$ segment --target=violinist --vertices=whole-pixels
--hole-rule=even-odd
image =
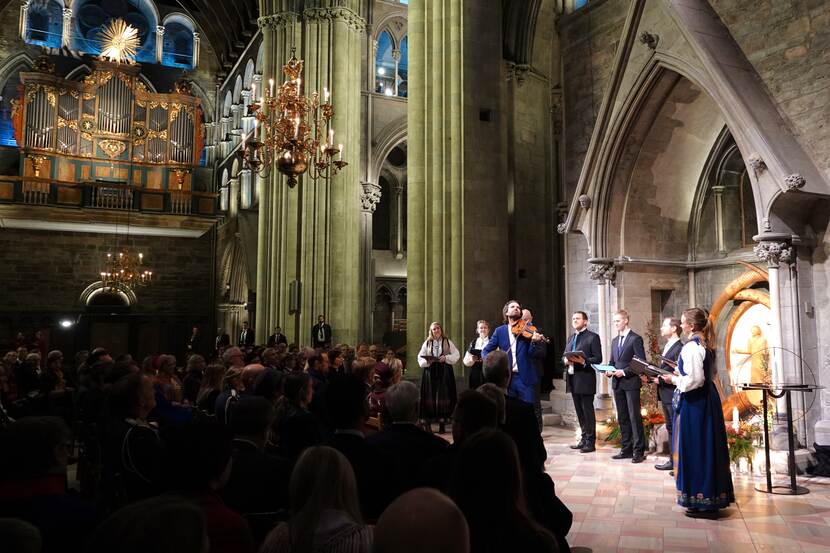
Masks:
[[[507,353],[511,374],[508,395],[519,399],[536,407],[539,400],[538,384],[542,376],[533,361],[545,358],[547,338],[534,327],[532,323],[522,319],[522,311],[520,303],[515,300],[510,300],[504,306],[503,310],[504,324],[495,329],[488,343],[482,351],[482,360],[489,352],[499,349]]]

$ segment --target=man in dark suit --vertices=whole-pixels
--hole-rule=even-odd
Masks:
[[[374,450],[381,451],[393,460],[394,466],[389,468],[386,473],[397,475],[399,489],[395,491],[396,495],[426,484],[421,479],[421,471],[427,461],[445,452],[449,446],[448,442],[434,434],[425,431],[417,425],[419,415],[420,393],[419,388],[412,382],[404,380],[389,387],[385,393],[384,398],[392,423],[386,426],[379,432],[367,438],[367,444]]]
[[[275,347],[279,344],[288,344],[287,338],[282,332],[280,326],[276,326],[273,334],[268,337],[267,343],[267,347]]]
[[[330,346],[332,338],[332,331],[330,325],[325,322],[325,316],[321,314],[318,317],[318,323],[312,327],[311,335],[313,347],[318,348],[324,348]]]
[[[225,333],[221,327],[217,329],[215,342],[215,346],[216,354],[219,355],[220,351],[230,346],[230,338],[229,334]]]
[[[652,381],[657,383],[659,398],[666,423],[666,427],[669,437],[669,458],[665,463],[654,465],[657,470],[674,470],[671,448],[673,444],[672,434],[673,430],[673,419],[674,415],[672,402],[675,386],[659,378],[653,378]],[[679,357],[683,344],[680,338],[682,332],[680,320],[672,317],[667,317],[663,321],[660,331],[662,335],[667,341],[663,349],[662,356],[666,359],[676,362]],[[660,367],[667,370],[675,370],[672,366],[664,361]]]
[[[189,339],[187,346],[187,356],[195,354],[202,354],[201,347],[201,334],[198,326],[194,325],[192,328],[192,334]]]
[[[255,340],[255,335],[253,329],[250,329],[247,321],[243,321],[242,326],[242,330],[239,337],[238,347],[247,349],[253,347]]]
[[[375,521],[394,498],[393,492],[400,487],[395,481],[390,482],[389,468],[393,463],[384,453],[370,448],[365,439],[363,431],[368,415],[368,404],[366,400],[366,391],[364,383],[352,375],[334,377],[326,388],[326,407],[334,429],[334,434],[327,444],[342,453],[350,462],[354,471],[363,515],[367,521]]]
[[[640,394],[641,382],[639,378],[629,367],[634,356],[645,360],[643,339],[629,328],[629,314],[624,310],[619,310],[614,315],[613,322],[618,334],[613,340],[610,364],[615,367],[615,371],[605,374],[612,379],[612,388],[617,411],[617,417],[620,428],[622,449],[613,459],[624,459],[631,458],[633,463],[641,463],[645,458],[645,437],[640,410]]]
[[[531,405],[508,394],[509,382],[511,375],[507,353],[498,350],[490,353],[483,362],[483,379],[487,385],[495,385],[503,391],[505,402],[505,416],[499,427],[512,438],[516,445],[525,489],[527,504],[535,519],[555,535],[562,551],[568,551],[566,537],[573,522],[573,515],[556,495],[554,483],[544,469],[544,465],[547,455],[541,435],[537,430],[535,413]]]
[[[567,369],[566,383],[567,389],[571,393],[581,431],[581,440],[570,448],[578,449],[583,453],[595,452],[596,428],[596,422],[594,406],[594,398],[596,390],[596,372],[591,365],[603,362],[600,336],[588,329],[588,318],[586,313],[582,311],[575,311],[572,315],[572,326],[575,332],[569,338],[567,342],[566,351],[580,351],[584,353],[585,357],[572,358],[562,357]]]

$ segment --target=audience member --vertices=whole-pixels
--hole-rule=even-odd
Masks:
[[[407,491],[423,484],[421,480],[421,470],[428,460],[445,452],[450,445],[445,440],[424,430],[417,425],[419,418],[420,392],[418,387],[410,381],[403,381],[391,386],[385,393],[385,401],[390,420],[381,431],[367,438],[367,444],[374,450],[380,450],[392,460],[392,465],[386,468],[385,473],[395,475],[399,486],[398,493]]]
[[[450,498],[436,490],[427,488],[419,488],[408,492],[397,498],[384,512],[378,521],[374,531],[373,553],[470,553],[470,539],[468,525],[462,512]]]
[[[282,455],[291,460],[296,460],[302,452],[307,448],[321,443],[320,423],[317,419],[308,409],[313,393],[309,375],[305,373],[292,373],[287,376],[284,383],[284,394],[277,407],[277,423],[279,439],[279,449]]]
[[[372,528],[362,524],[355,478],[351,465],[342,454],[333,448],[320,446],[307,449],[300,457],[291,477],[290,486],[291,505],[293,514],[290,520],[277,526],[268,536],[259,553],[325,553],[370,553],[372,545]]]
[[[207,366],[205,373],[201,381],[198,393],[195,401],[197,408],[211,415],[215,414],[216,401],[222,390],[222,385],[225,373],[225,365],[215,363]]]
[[[263,397],[249,396],[241,399],[233,405],[230,411],[230,429],[233,435],[234,461],[228,481],[221,493],[227,505],[238,513],[253,513],[274,512],[288,507],[288,479],[291,467],[287,461],[265,454],[265,448],[275,416],[274,405]]]
[[[223,391],[217,396],[214,408],[214,412],[218,421],[223,424],[227,424],[227,409],[230,404],[236,401],[245,390],[245,386],[242,377],[242,369],[236,366],[232,366],[224,373],[223,384]]]
[[[41,553],[42,549],[42,540],[39,529],[31,524],[23,520],[15,518],[0,518],[0,541],[8,551],[15,553]]]
[[[205,519],[200,509],[190,502],[178,497],[169,495],[156,497],[135,503],[120,509],[103,522],[95,531],[86,549],[86,553],[204,553],[208,551],[208,542]]]
[[[227,507],[218,493],[226,484],[232,468],[232,449],[230,432],[219,423],[201,420],[188,423],[171,429],[166,441],[168,452],[165,473],[167,480],[167,488],[178,492],[198,505],[204,515],[210,546],[209,553],[247,553],[255,550],[252,534],[245,519]]]
[[[467,438],[459,451],[449,493],[464,514],[470,529],[470,553],[511,553],[515,551],[526,553],[553,553],[559,551],[555,537],[532,519],[526,511],[521,474],[515,445],[508,435],[498,430],[485,429]]]
[[[42,552],[47,553],[57,552],[68,553],[82,551],[83,544],[94,527],[96,516],[94,509],[77,495],[68,492],[66,484],[66,469],[70,454],[71,438],[68,426],[58,417],[27,417],[15,422],[0,432],[0,517],[19,518],[37,527],[42,537]]]
[[[192,404],[196,404],[199,391],[206,367],[206,362],[204,357],[199,354],[193,354],[188,357],[186,368],[186,373],[182,382],[183,399]]]

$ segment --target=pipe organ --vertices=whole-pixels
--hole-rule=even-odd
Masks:
[[[181,83],[174,92],[167,94],[149,92],[138,76],[141,66],[116,64],[96,61],[93,73],[80,82],[66,80],[53,75],[48,68],[21,74],[21,98],[13,107],[13,120],[15,136],[25,156],[44,156],[49,161],[50,177],[74,181],[105,180],[149,188],[185,188],[181,179],[169,178],[172,169],[189,169],[199,164],[204,137],[200,101]],[[188,170],[187,189],[190,184]]]

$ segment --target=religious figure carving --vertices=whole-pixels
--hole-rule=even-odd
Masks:
[[[770,267],[778,267],[780,262],[788,263],[792,257],[792,248],[785,242],[778,242],[762,241],[754,247],[754,252],[759,259],[768,263]]]
[[[586,194],[583,194],[579,196],[578,201],[581,207],[586,210],[590,208],[592,203],[592,201],[591,197]]]
[[[747,164],[755,173],[759,173],[766,169],[766,165],[764,161],[759,154],[753,152],[747,159]]]
[[[750,368],[749,383],[765,382],[769,383],[770,378],[769,367],[769,354],[767,340],[763,335],[760,326],[754,324],[751,329],[751,335],[748,341],[745,349],[737,348],[733,348],[732,352],[735,353],[749,356]],[[761,397],[760,392],[747,393],[751,402],[756,406],[761,404]]]
[[[589,263],[588,265],[587,272],[590,279],[595,281],[599,284],[606,282],[604,281],[615,282],[616,268],[612,262],[607,263]]]

